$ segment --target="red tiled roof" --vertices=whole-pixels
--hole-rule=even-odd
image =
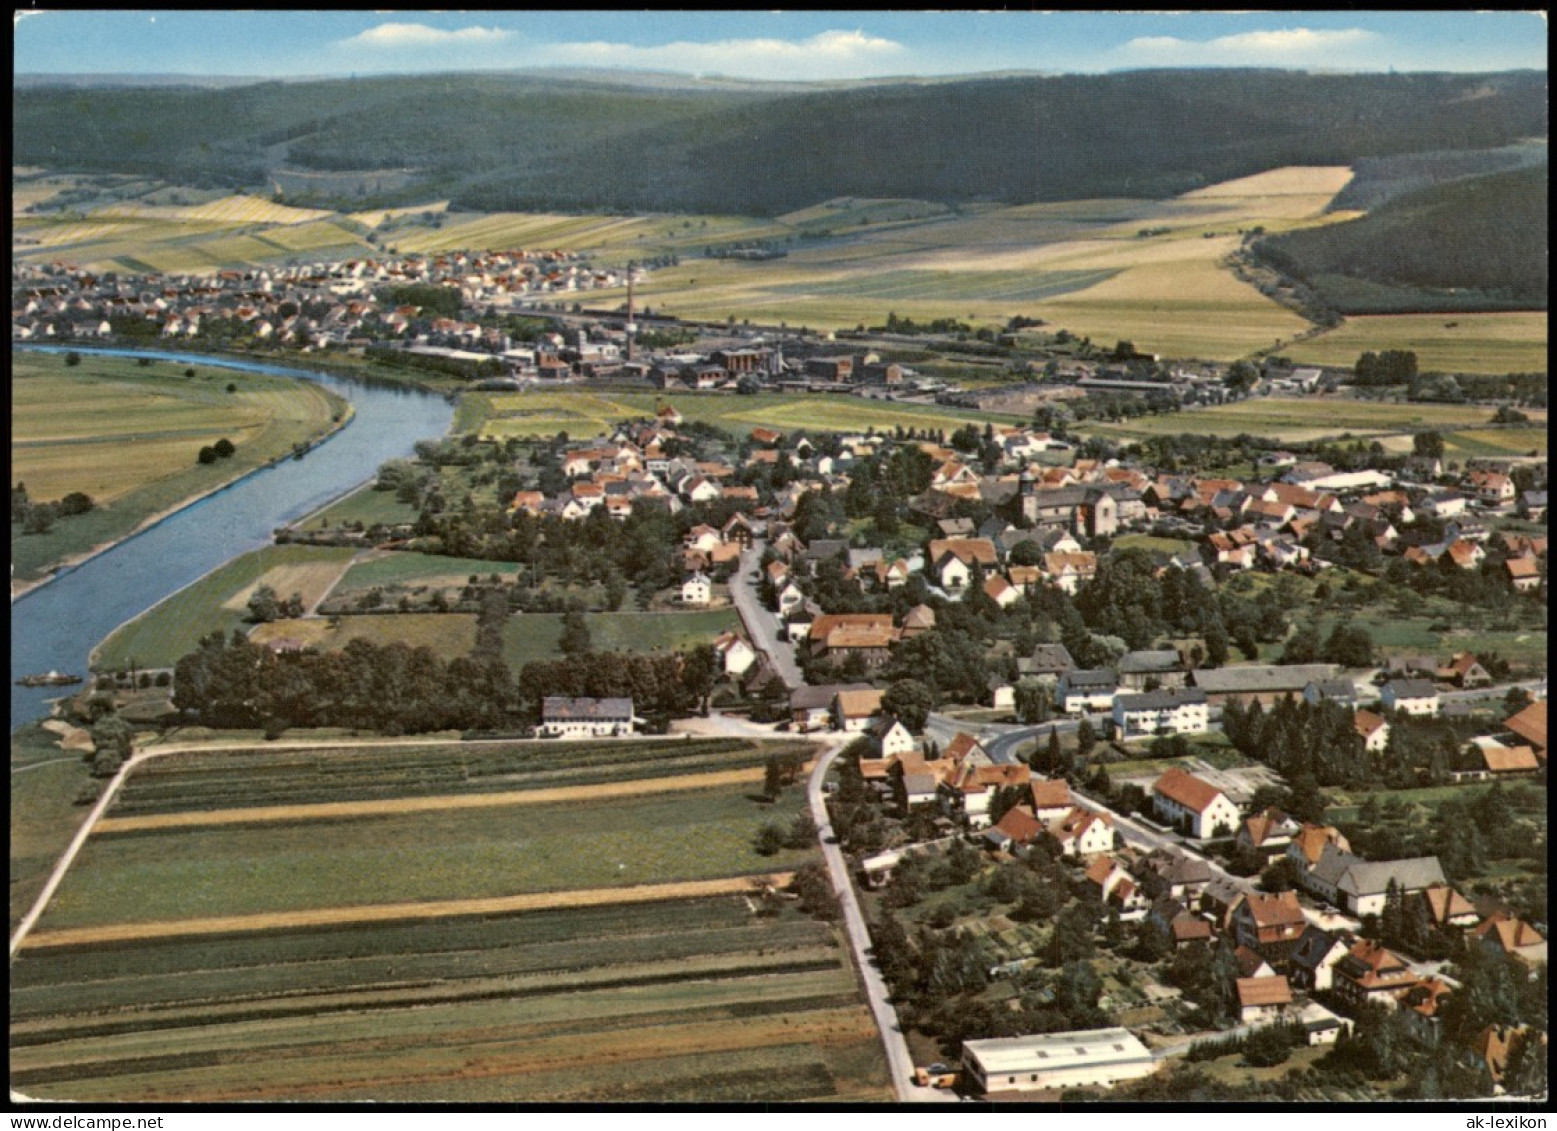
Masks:
[[[1506,720],[1505,725],[1512,731],[1538,749],[1546,749],[1546,701],[1542,699],[1531,703],[1516,714]]]
[[[1269,975],[1258,977],[1236,979],[1236,986],[1240,1007],[1250,1007],[1291,1004],[1292,999],[1291,990],[1286,978],[1281,975]]]
[[[1220,790],[1183,770],[1174,766],[1164,773],[1154,785],[1154,791],[1196,812],[1204,812],[1221,794]]]

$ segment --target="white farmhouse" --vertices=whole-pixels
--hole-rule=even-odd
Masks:
[[[537,733],[549,737],[604,737],[630,735],[633,731],[634,718],[633,701],[629,698],[607,698],[603,699],[556,697],[544,697],[542,708],[542,721]]]
[[[682,585],[680,595],[681,603],[685,605],[708,605],[712,598],[712,581],[702,572],[697,572],[686,578]]]
[[[1179,768],[1174,767],[1165,772],[1153,786],[1152,797],[1153,808],[1161,820],[1176,827],[1188,822],[1190,836],[1196,839],[1207,839],[1223,828],[1229,834],[1238,827],[1240,816],[1239,808],[1217,788]]]

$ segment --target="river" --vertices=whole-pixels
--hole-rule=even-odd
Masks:
[[[231,559],[269,543],[274,529],[294,521],[372,476],[385,460],[411,455],[415,441],[444,435],[453,420],[453,407],[443,397],[407,387],[368,383],[269,364],[186,354],[73,347],[79,352],[144,357],[312,380],[352,402],[356,414],[349,424],[299,460],[289,459],[256,472],[182,510],[22,596],[11,605],[12,677],[51,670],[86,675],[89,652],[119,625]],[[48,713],[47,700],[61,696],[60,688],[25,688],[12,684],[11,730]]]

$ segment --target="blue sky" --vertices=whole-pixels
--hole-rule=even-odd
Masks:
[[[1540,15],[1518,12],[1194,12],[1166,13],[988,12],[517,12],[73,11],[24,12],[15,25],[15,70],[19,73],[165,73],[278,77],[583,66],[714,74],[769,80],[814,80],[1018,70],[1092,72],[1172,66],[1261,66],[1344,71],[1482,71],[1546,67],[1546,24]]]

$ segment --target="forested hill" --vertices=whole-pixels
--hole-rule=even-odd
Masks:
[[[1213,70],[874,84],[842,89],[641,87],[519,74],[421,76],[252,85],[215,90],[28,86],[14,91],[14,163],[67,170],[148,174],[185,183],[257,188],[272,169],[413,171],[394,197],[373,203],[418,202],[439,194],[474,209],[625,209],[775,214],[841,196],[891,196],[953,202],[986,200],[1013,203],[1112,196],[1164,197],[1213,182],[1289,164],[1347,164],[1366,156],[1500,146],[1548,132],[1544,74],[1323,76],[1279,71]]]
[[[1357,220],[1267,238],[1256,251],[1276,267],[1307,282],[1342,313],[1390,312],[1399,310],[1545,309],[1548,301],[1548,167],[1544,164],[1512,172],[1465,178],[1395,197]]]

